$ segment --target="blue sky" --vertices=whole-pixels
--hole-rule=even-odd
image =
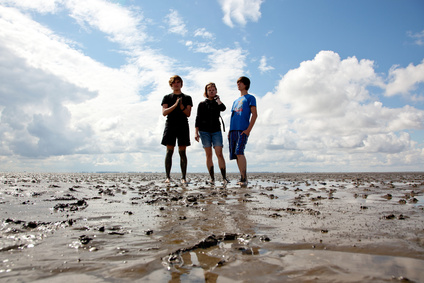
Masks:
[[[424,32],[424,2],[407,0],[345,1],[298,1],[224,0],[209,1],[63,0],[0,0],[0,171],[70,172],[121,171],[144,171],[163,172],[165,149],[160,143],[165,121],[160,104],[163,96],[171,91],[167,82],[172,75],[178,74],[184,78],[183,92],[193,97],[194,106],[190,119],[192,146],[188,148],[189,172],[206,172],[204,153],[201,145],[194,141],[194,123],[198,103],[202,101],[203,86],[212,81],[217,84],[219,94],[228,108],[238,96],[236,81],[242,75],[249,76],[252,82],[250,93],[257,97],[259,118],[251,134],[246,151],[249,171],[295,172],[326,171],[422,171],[424,167]],[[236,163],[229,161],[226,154],[228,171],[237,172]],[[224,121],[229,124],[230,110],[223,113]],[[177,155],[172,172],[179,172]]]

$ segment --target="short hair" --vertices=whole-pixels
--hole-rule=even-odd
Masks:
[[[217,89],[217,88],[215,84],[216,83],[211,82],[209,83],[205,86],[205,88],[204,97],[208,98],[207,92],[207,88],[211,86],[215,87],[216,91]]]
[[[237,81],[237,83],[241,81],[246,87],[246,90],[249,90],[250,86],[250,79],[244,76],[240,77]]]
[[[179,82],[180,80],[182,85],[183,85],[183,81],[181,77],[177,75],[175,75],[171,77],[169,81],[169,84],[171,87],[174,82],[179,80]]]

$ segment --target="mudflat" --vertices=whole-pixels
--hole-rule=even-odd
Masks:
[[[208,174],[189,174],[190,183],[181,185],[178,181],[164,184],[164,174],[56,174],[0,173],[0,281],[7,282],[424,282],[424,172],[411,173],[355,173],[249,174],[249,185],[242,188],[236,184],[237,175],[228,174],[232,182],[224,186],[218,179],[215,185],[207,184]]]

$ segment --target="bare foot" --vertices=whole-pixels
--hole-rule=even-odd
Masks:
[[[242,181],[244,180],[240,180],[237,184],[241,186],[242,187],[247,187],[248,183],[247,180]]]

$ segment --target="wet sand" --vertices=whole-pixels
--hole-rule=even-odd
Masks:
[[[292,282],[424,282],[424,173],[250,174],[249,186],[243,189],[236,185],[237,175],[229,175],[232,182],[225,187],[218,180],[213,187],[206,184],[207,174],[189,174],[190,183],[184,186],[178,183],[164,184],[164,174],[55,174],[1,173],[0,178],[0,281],[5,282]]]

